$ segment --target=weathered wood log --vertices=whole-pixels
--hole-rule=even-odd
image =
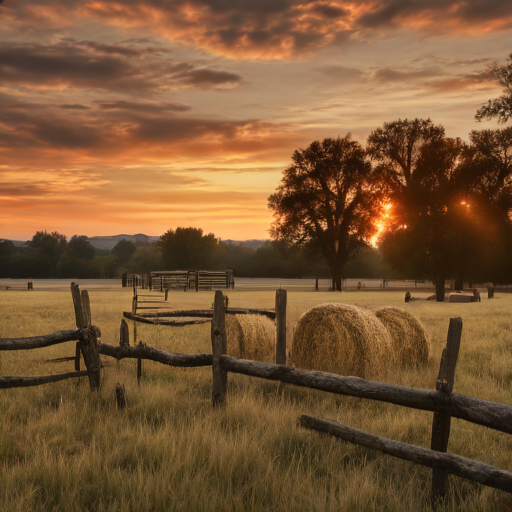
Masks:
[[[157,318],[148,318],[144,315],[137,314],[133,314],[125,312],[123,315],[126,318],[137,322],[154,325],[182,326],[188,325],[201,324],[211,322],[211,318],[203,318],[191,320],[164,320]]]
[[[75,371],[80,371],[80,361],[81,353],[80,342],[78,342],[76,343],[75,352]]]
[[[507,433],[512,434],[512,406],[491,401],[484,400],[455,393],[448,394],[433,390],[414,388],[388,383],[367,380],[357,377],[349,377],[317,371],[304,370],[288,366],[238,359],[223,355],[220,359],[221,366],[227,371],[296,385],[343,395],[376,400],[417,409],[444,413],[474,423]]]
[[[45,347],[66,342],[68,341],[81,340],[82,330],[67,330],[41,336],[14,338],[0,338],[0,351],[5,350],[24,350]]]
[[[212,354],[203,353],[193,354],[179,354],[167,352],[162,350],[146,346],[115,346],[103,343],[99,343],[99,350],[100,354],[107,355],[119,359],[129,358],[134,359],[143,359],[150,360],[171,366],[182,367],[191,367],[212,366]]]
[[[75,314],[75,322],[77,328],[82,328],[87,326],[84,319],[84,315],[82,307],[82,303],[79,286],[73,282],[71,285],[71,291],[74,308]]]
[[[129,346],[129,330],[127,322],[123,319],[121,321],[120,330],[120,334],[119,345],[122,346]]]
[[[443,350],[438,377],[436,384],[436,388],[439,392],[450,394],[453,389],[456,364],[460,347],[463,323],[460,317],[450,319],[446,348]],[[447,451],[450,433],[451,420],[451,416],[443,413],[435,412],[432,426],[431,449],[440,452],[446,453]],[[433,467],[432,482],[431,500],[434,507],[446,496],[448,485],[448,473],[442,469]]]
[[[88,292],[87,290],[82,290],[80,295],[81,299],[84,327],[90,326],[91,324],[91,313],[90,302]]]
[[[91,390],[99,390],[100,384],[100,376],[101,362],[100,358],[98,337],[101,335],[99,329],[94,326],[90,326],[82,335],[80,346],[86,368],[87,368]]]
[[[211,326],[212,356],[212,370],[213,374],[212,397],[212,404],[214,408],[225,405],[226,400],[227,380],[227,372],[220,363],[220,359],[227,351],[227,341],[225,325],[225,318],[224,299],[221,291],[216,291],[214,303],[214,313]]]
[[[121,410],[126,408],[127,402],[126,403],[125,386],[122,384],[117,382],[115,391],[116,393],[116,406],[118,410]]]
[[[176,317],[186,317],[209,318],[213,317],[213,309],[206,309],[204,310],[184,310],[166,311],[142,313],[138,316],[145,318]],[[234,314],[238,315],[243,314],[257,314],[269,317],[271,319],[275,319],[276,315],[275,311],[263,309],[245,308],[228,308],[224,311],[228,314]],[[127,312],[123,312],[124,318],[132,319],[132,313]]]
[[[276,324],[276,364],[286,365],[287,354],[286,353],[286,330],[287,296],[287,291],[284,289],[278,289],[276,292],[275,302]]]
[[[72,372],[61,374],[45,376],[23,377],[0,377],[0,389],[36,386],[59,381],[72,378],[83,377],[88,375],[88,371],[82,371],[80,372]]]
[[[512,493],[512,472],[457,455],[443,453],[389,439],[362,431],[336,422],[302,414],[300,418],[300,424],[305,428],[325,433],[352,443],[381,451],[392,456],[430,467],[441,469],[457,476]]]
[[[46,360],[47,363],[57,363],[71,361],[76,361],[76,356],[68,356],[70,357],[65,357],[50,359]]]

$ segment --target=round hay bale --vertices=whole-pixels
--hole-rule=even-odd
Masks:
[[[391,356],[391,340],[388,331],[372,312],[357,307],[353,305],[341,303],[329,303],[315,306],[303,314],[297,322],[293,338],[291,356],[292,364],[298,367],[354,376],[367,377],[377,375],[389,365]]]
[[[259,315],[246,314],[248,315],[226,315],[226,323],[227,345],[228,355],[239,358],[267,362],[274,362],[275,358],[275,325],[273,321],[267,317]]]
[[[375,314],[388,330],[390,334],[392,345],[392,350],[399,364],[405,366],[415,366],[427,364],[430,351],[430,339],[423,325],[412,315],[406,311],[400,308],[392,306],[387,306],[376,309]]]

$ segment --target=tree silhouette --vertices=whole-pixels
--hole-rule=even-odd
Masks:
[[[371,133],[368,139],[367,152],[379,163],[376,169],[388,183],[390,200],[392,205],[392,215],[383,238],[381,246],[384,256],[395,267],[407,267],[418,276],[428,276],[436,283],[436,300],[444,301],[444,287],[446,279],[465,270],[460,262],[467,262],[474,246],[474,238],[470,236],[471,231],[467,210],[461,215],[460,203],[464,200],[462,174],[458,172],[467,146],[459,139],[447,139],[442,125],[434,125],[430,119],[399,120],[388,123]]]
[[[124,263],[129,260],[131,256],[135,253],[136,247],[134,243],[125,239],[121,239],[112,249],[112,254],[118,258],[119,258],[120,263]]]
[[[512,54],[510,54],[507,60],[507,64],[503,66],[499,66],[496,62],[491,68],[496,80],[504,87],[502,95],[495,99],[489,100],[487,104],[480,107],[477,111],[475,118],[478,122],[484,119],[489,120],[497,118],[499,123],[506,123],[512,116]]]
[[[366,244],[375,232],[374,218],[381,208],[382,192],[363,148],[347,134],[344,138],[327,138],[322,141],[315,141],[305,149],[296,150],[292,157],[292,163],[283,173],[283,177],[277,191],[269,197],[268,207],[274,211],[275,221],[271,228],[271,237],[275,240],[283,240],[292,245],[303,245],[308,244],[317,248],[326,260],[330,270],[333,290],[341,290],[344,266],[358,248]]]
[[[174,230],[170,229],[160,237],[159,245],[161,249],[165,267],[168,270],[185,270],[212,269],[218,266],[217,257],[219,250],[218,239],[211,233],[207,235],[203,235],[203,230],[199,228],[188,227],[188,228],[179,227]]]

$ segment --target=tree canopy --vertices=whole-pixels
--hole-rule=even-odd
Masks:
[[[120,262],[124,263],[129,260],[136,250],[135,244],[129,240],[123,239],[118,242],[112,249],[112,254],[118,258],[119,258]]]
[[[203,236],[203,230],[199,228],[188,227],[188,228],[179,227],[174,230],[170,229],[160,237],[159,245],[161,249],[164,265],[167,270],[205,269],[212,269],[216,268],[219,251],[218,244],[218,239],[211,233]]]
[[[497,98],[489,100],[487,104],[481,106],[477,111],[475,117],[477,121],[497,119],[499,123],[506,123],[512,116],[512,54],[510,54],[505,65],[501,66],[496,63],[490,68],[499,84],[504,87],[502,95]]]
[[[269,197],[268,207],[274,211],[275,221],[271,228],[271,237],[275,240],[282,240],[293,245],[306,245],[317,248],[325,259],[330,269],[334,290],[341,290],[344,266],[359,247],[368,243],[375,231],[374,219],[382,207],[381,200],[382,196],[381,189],[363,148],[348,133],[345,137],[327,138],[322,141],[315,141],[305,149],[296,150],[292,157],[292,163],[283,173],[283,177],[277,191]]]

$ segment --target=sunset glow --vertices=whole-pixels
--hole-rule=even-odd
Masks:
[[[120,2],[45,0],[35,3],[25,0],[5,0],[0,6],[0,153],[0,238],[28,240],[38,229],[91,236],[139,232],[154,236],[179,226],[195,226],[224,239],[268,238],[272,215],[267,206],[268,196],[275,191],[295,149],[309,145],[314,140],[351,133],[363,146],[370,131],[395,118],[429,117],[446,127],[447,136],[467,139],[470,129],[496,126],[492,123],[474,123],[476,108],[501,91],[486,68],[494,61],[503,61],[510,52],[511,4],[393,2],[284,0],[277,2],[215,2],[207,0],[156,2]],[[390,213],[386,211],[377,223],[376,243]]]

